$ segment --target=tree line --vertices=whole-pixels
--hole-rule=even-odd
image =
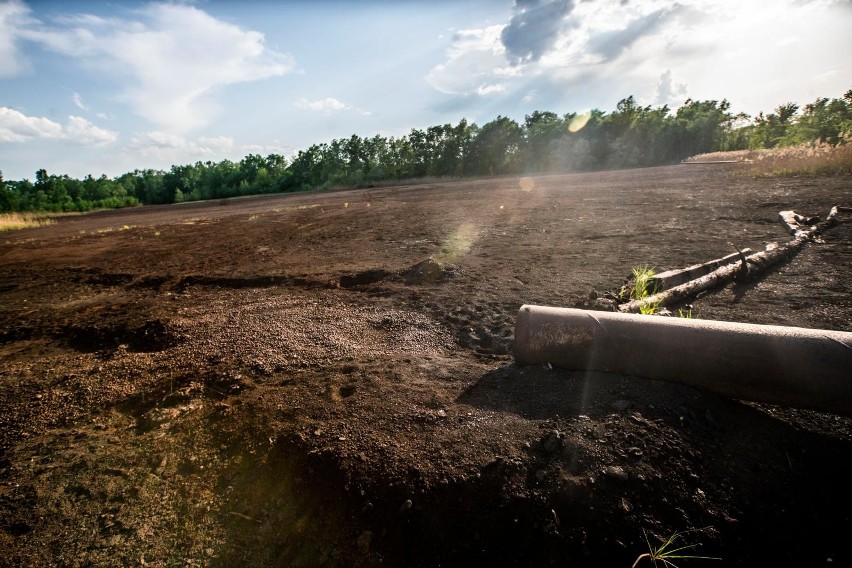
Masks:
[[[355,187],[381,182],[429,177],[452,177],[550,173],[650,166],[675,163],[687,157],[706,152],[777,147],[812,142],[842,144],[852,136],[852,88],[839,99],[820,98],[802,108],[790,102],[753,118],[731,112],[728,100],[687,101],[673,112],[668,106],[640,106],[632,95],[620,101],[613,112],[569,113],[561,116],[550,111],[534,111],[520,123],[502,115],[480,126],[466,121],[411,130],[408,135],[397,137],[351,137],[313,145],[289,158],[279,155],[248,155],[238,162],[227,160],[173,166],[167,171],[149,169],[132,171],[114,178],[88,176],[81,180],[37,170],[34,180],[4,181],[0,172],[0,211],[81,211],[149,204],[161,204],[334,187]]]

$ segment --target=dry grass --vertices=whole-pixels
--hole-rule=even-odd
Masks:
[[[724,161],[739,162],[740,171],[749,175],[758,176],[839,175],[852,173],[852,142],[835,146],[824,144],[807,144],[788,147],[757,150],[747,150],[711,153],[694,156],[685,161],[692,163],[708,163]]]
[[[692,163],[703,163],[726,162],[745,162],[753,160],[760,151],[756,150],[739,150],[735,151],[724,151],[701,154],[687,158],[683,162]]]
[[[0,232],[5,231],[17,230],[44,226],[54,224],[55,221],[43,215],[38,215],[30,213],[6,213],[0,215]]]
[[[819,145],[804,145],[766,150],[760,152],[753,161],[742,167],[746,173],[757,176],[833,175],[852,174],[852,144],[833,146],[826,144]]]

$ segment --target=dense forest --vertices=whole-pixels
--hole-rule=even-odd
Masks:
[[[148,204],[157,204],[334,187],[362,186],[378,182],[433,177],[483,176],[526,173],[531,174],[649,166],[675,163],[692,155],[715,151],[767,148],[817,142],[835,145],[847,142],[852,132],[852,88],[841,99],[820,98],[802,108],[792,102],[779,106],[774,112],[753,117],[732,114],[728,100],[687,101],[673,113],[668,107],[639,106],[632,96],[620,101],[614,112],[571,113],[561,116],[551,112],[536,111],[526,116],[522,125],[502,115],[481,126],[466,121],[412,130],[406,137],[358,136],[313,145],[289,159],[279,155],[249,155],[238,162],[228,160],[172,166],[170,170],[136,170],[114,178],[88,176],[81,180],[37,170],[34,180],[4,181],[0,172],[0,211],[80,211]]]

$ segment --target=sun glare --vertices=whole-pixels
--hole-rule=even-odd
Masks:
[[[570,121],[567,128],[570,133],[575,133],[579,131],[585,127],[591,117],[591,112],[587,111],[588,112],[581,113],[574,116]]]

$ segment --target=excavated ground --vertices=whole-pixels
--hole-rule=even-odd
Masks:
[[[783,209],[824,216],[833,204],[850,204],[852,178],[756,179],[738,174],[728,165],[694,165],[574,175],[476,180],[142,208],[60,218],[55,225],[0,235],[0,566],[444,566],[480,564],[530,566],[630,566],[651,542],[685,531],[685,543],[701,543],[695,554],[723,558],[723,565],[850,565],[852,419],[730,400],[679,385],[623,376],[515,366],[510,354],[515,315],[522,303],[592,307],[594,294],[619,288],[633,267],[678,268],[731,253],[733,244],[758,250],[770,241],[788,238],[775,216]],[[847,217],[780,269],[757,281],[710,294],[694,302],[694,317],[852,331],[852,225]]]

